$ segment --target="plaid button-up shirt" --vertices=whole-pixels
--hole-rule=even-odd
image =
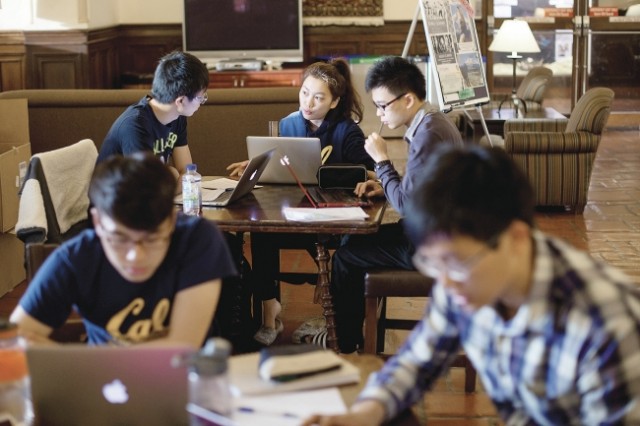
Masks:
[[[385,405],[389,419],[418,400],[421,396],[448,367],[462,347],[477,371],[484,387],[507,424],[571,425],[640,424],[640,290],[624,274],[559,240],[534,230],[535,255],[532,286],[527,300],[510,320],[505,321],[493,307],[483,307],[470,314],[456,306],[441,284],[435,286],[427,311],[396,356],[390,359],[381,371],[371,377],[359,399],[377,399]]]

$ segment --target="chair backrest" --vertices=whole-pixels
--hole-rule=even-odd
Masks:
[[[613,89],[597,87],[589,90],[583,94],[576,104],[571,114],[564,132],[569,132],[584,131],[599,135],[601,134],[605,126],[609,116],[614,95]]]
[[[519,86],[516,93],[518,97],[526,101],[541,103],[545,92],[551,80],[553,73],[551,69],[542,66],[532,68],[525,77]]]
[[[31,229],[41,229],[44,234],[44,241],[58,243],[76,234],[78,230],[85,228],[87,224],[87,214],[89,205],[88,188],[98,155],[96,146],[89,138],[63,148],[34,155],[30,162],[24,185],[21,189],[18,223],[16,227],[17,236],[25,241],[43,241],[39,238],[25,239]]]
[[[27,285],[31,282],[37,271],[45,260],[59,245],[58,244],[38,243],[30,243],[25,245],[25,256],[26,278]]]

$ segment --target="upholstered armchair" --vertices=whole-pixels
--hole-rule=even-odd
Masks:
[[[542,206],[566,206],[581,214],[586,204],[591,174],[602,132],[608,119],[614,92],[607,88],[591,88],[577,102],[568,120],[560,119],[556,120],[516,119],[506,120],[504,128],[504,148],[516,162],[523,168],[534,188],[536,195],[536,204]]]
[[[524,111],[538,111],[542,109],[542,101],[545,93],[551,81],[553,74],[552,69],[541,66],[532,68],[521,82],[516,92],[516,97],[524,101]],[[510,103],[511,94],[499,94],[491,97],[491,101],[483,107],[492,109],[498,108],[506,103]]]

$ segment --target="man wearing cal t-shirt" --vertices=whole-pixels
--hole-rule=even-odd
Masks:
[[[200,346],[206,337],[218,302],[222,278],[235,275],[236,271],[224,238],[215,225],[203,219],[178,214],[173,203],[176,181],[160,160],[147,153],[137,153],[130,156],[114,156],[97,165],[88,193],[92,203],[91,216],[94,227],[69,240],[53,252],[38,271],[10,318],[17,324],[22,335],[34,342],[48,341],[52,331],[63,325],[74,309],[82,316],[90,344],[121,343],[138,343],[151,340]]]

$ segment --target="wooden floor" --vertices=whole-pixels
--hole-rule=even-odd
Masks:
[[[583,215],[559,211],[538,211],[537,222],[542,230],[564,238],[576,246],[589,251],[592,255],[620,268],[640,283],[640,132],[635,126],[632,130],[607,130],[599,148],[590,188],[588,204]],[[424,424],[428,417],[430,426],[447,425],[501,425],[491,402],[479,383],[477,392],[473,394],[464,394],[464,372],[455,367],[447,376],[440,379],[435,388],[414,410]],[[278,339],[277,343],[288,343],[292,332],[304,319],[321,314],[320,306],[312,304],[313,286],[283,284],[281,290],[285,331]],[[390,302],[392,309],[390,316],[418,318],[424,309],[426,298],[397,299]],[[282,255],[283,265],[292,271],[314,271],[315,265],[307,254],[299,251],[285,251]],[[8,316],[25,288],[23,284],[0,299],[0,316]],[[391,333],[387,338],[387,351],[393,351],[405,336]],[[405,143],[400,141],[392,147],[397,157],[401,156]]]

